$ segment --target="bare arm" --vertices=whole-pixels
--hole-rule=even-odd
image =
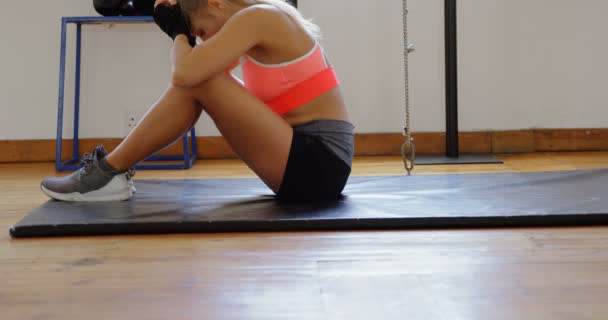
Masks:
[[[171,51],[170,58],[172,69],[172,74],[175,74],[176,65],[178,61],[182,61],[186,57],[193,51],[193,49],[188,42],[188,38],[184,35],[178,35],[175,40]]]
[[[198,85],[217,73],[223,72],[248,51],[262,41],[264,33],[264,20],[267,13],[260,9],[252,7],[239,12],[229,19],[219,32],[207,41],[193,48],[188,45],[186,36],[177,37],[172,50],[172,81],[174,85],[182,87],[192,87]]]

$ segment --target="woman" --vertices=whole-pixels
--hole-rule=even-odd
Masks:
[[[134,193],[131,167],[177,140],[195,124],[203,110],[208,113],[222,134],[237,154],[282,201],[325,201],[338,199],[350,174],[354,151],[353,132],[335,73],[318,42],[319,28],[305,18],[293,7],[282,0],[180,0],[176,3],[168,0],[156,0],[154,18],[161,29],[174,39],[171,55],[172,73],[171,83],[160,99],[149,110],[129,136],[110,155],[100,146],[91,154],[85,156],[82,168],[70,176],[44,179],[41,185],[43,192],[55,199],[67,201],[113,201],[130,199]],[[243,81],[232,76],[230,71],[239,64],[243,68]],[[197,46],[193,37],[200,37],[203,41]]]

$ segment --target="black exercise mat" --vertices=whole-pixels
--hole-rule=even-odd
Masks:
[[[429,228],[589,225],[608,224],[608,169],[562,172],[434,175],[377,177],[352,177],[347,185],[344,198],[336,203],[300,205],[278,204],[258,179],[190,180],[136,180],[137,196],[131,201],[107,203],[74,203],[50,201],[35,209],[9,231],[15,237],[85,235],[180,233],[203,232],[320,230],[388,229]]]

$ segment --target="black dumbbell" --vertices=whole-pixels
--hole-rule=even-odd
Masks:
[[[94,7],[97,12],[104,16],[140,16],[144,15],[149,16],[153,14],[154,8],[154,0],[93,0]]]
[[[100,14],[104,16],[117,16],[121,14],[121,10],[122,4],[124,0],[93,0],[93,4],[96,11]]]

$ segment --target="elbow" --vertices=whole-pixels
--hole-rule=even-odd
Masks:
[[[192,70],[185,65],[177,65],[173,67],[172,72],[171,79],[172,85],[179,87],[194,87],[199,84],[198,78]]]
[[[173,69],[171,81],[173,86],[180,87],[188,87],[192,86],[191,82],[188,77],[188,75],[179,69],[175,69],[174,71]]]

